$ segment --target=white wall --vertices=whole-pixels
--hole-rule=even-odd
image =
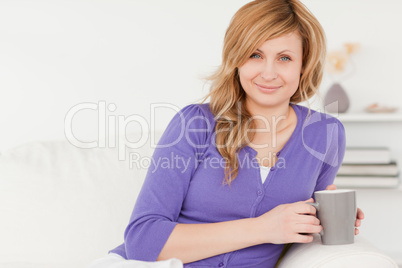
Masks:
[[[116,104],[116,111],[106,111],[106,115],[116,118],[120,116],[141,115],[149,122],[150,104],[160,102],[169,103],[180,107],[197,101],[209,91],[201,79],[219,66],[223,36],[230,19],[237,9],[249,1],[243,0],[174,0],[170,1],[158,0],[108,0],[102,1],[32,0],[1,0],[0,5],[0,86],[1,90],[0,107],[0,151],[25,141],[64,138],[64,119],[71,107],[84,102],[97,103],[102,101]],[[366,0],[346,0],[338,1],[304,0],[305,4],[309,7],[322,23],[327,33],[330,49],[339,49],[344,42],[361,42],[362,49],[354,58],[356,73],[343,83],[351,98],[351,111],[357,111],[376,100],[383,104],[401,106],[402,92],[399,82],[402,58],[402,37],[397,29],[397,25],[402,25],[402,17],[399,12],[402,7],[402,2],[397,0],[370,1]],[[98,111],[89,109],[78,112],[73,119],[72,129],[77,138],[86,141],[96,140],[98,135]],[[159,108],[156,112],[156,128],[163,128],[174,113],[173,109]],[[324,93],[332,81],[326,76],[321,89]],[[140,126],[134,121],[128,124],[128,129]]]
[[[224,32],[234,12],[247,1],[217,1],[211,0],[195,1],[181,0],[169,1],[127,0],[89,1],[46,0],[40,1],[9,1],[1,0],[0,5],[0,84],[2,95],[0,102],[1,127],[0,136],[0,151],[16,144],[30,140],[64,138],[64,118],[72,106],[85,102],[97,103],[104,100],[107,104],[114,103],[117,107],[116,111],[106,113],[110,116],[127,116],[137,114],[148,118],[150,114],[150,104],[160,102],[169,103],[180,107],[197,101],[208,92],[200,78],[213,70],[220,62],[220,54]],[[85,110],[77,114],[73,121],[73,131],[79,139],[92,140],[97,137],[97,111]],[[170,109],[158,109],[157,114],[157,125],[163,127],[175,112]],[[139,125],[131,122],[131,128]]]

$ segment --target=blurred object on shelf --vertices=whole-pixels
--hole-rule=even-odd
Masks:
[[[336,74],[343,73],[345,70],[351,54],[353,54],[360,50],[360,44],[358,43],[345,43],[343,49],[339,50],[330,51],[327,55],[327,61],[326,68],[328,72],[332,74]]]
[[[354,73],[355,67],[352,61],[350,55],[356,53],[360,48],[360,43],[345,43],[341,50],[336,50],[328,52],[327,57],[326,69],[329,75],[334,82],[327,92],[324,98],[324,106],[327,112],[332,113],[345,113],[348,109],[350,105],[350,102],[346,91],[341,84],[341,81],[344,81],[350,76]],[[348,64],[351,68],[347,68]]]
[[[326,94],[324,100],[324,104],[326,112],[333,113],[345,113],[348,109],[350,105],[350,102],[347,94],[343,87],[338,83],[334,83],[330,88]]]
[[[346,147],[343,162],[335,178],[335,184],[340,188],[397,188],[400,183],[399,167],[396,160],[391,158],[391,149],[387,147],[364,147],[361,146],[357,147]]]
[[[391,153],[390,149],[387,147],[371,147],[367,146],[351,147],[347,146],[345,150],[344,158],[343,159],[343,164],[388,164],[392,162]]]
[[[393,113],[397,111],[398,109],[398,107],[392,107],[380,105],[377,103],[373,103],[365,108],[365,111],[371,113]]]

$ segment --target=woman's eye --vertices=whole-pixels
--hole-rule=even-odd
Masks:
[[[260,59],[262,57],[260,55],[256,54],[252,54],[250,58],[256,59]]]
[[[292,59],[288,58],[290,57],[284,56],[279,59],[282,61],[286,61],[284,62],[289,61]]]

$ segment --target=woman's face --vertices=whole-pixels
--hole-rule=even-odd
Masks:
[[[291,98],[298,88],[300,78],[302,70],[302,61],[303,54],[302,41],[300,36],[297,32],[293,32],[274,39],[265,41],[253,54],[239,70],[239,75],[241,84],[246,94],[246,104],[250,109],[257,108],[274,108],[289,104]]]

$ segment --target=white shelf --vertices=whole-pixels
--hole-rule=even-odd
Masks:
[[[340,113],[338,114],[329,114],[332,116],[339,119],[342,122],[402,122],[402,113],[343,113],[345,114]]]

